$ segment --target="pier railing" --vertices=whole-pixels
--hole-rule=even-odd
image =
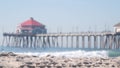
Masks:
[[[40,34],[29,34],[15,33],[3,33],[3,36],[90,36],[88,35],[93,36],[107,35],[115,35],[115,33],[113,32],[70,32],[68,33],[54,33]]]

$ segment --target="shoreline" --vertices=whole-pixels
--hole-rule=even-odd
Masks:
[[[43,57],[36,56],[30,55],[32,56],[28,55],[17,54],[10,52],[2,52],[4,53],[0,53],[0,68],[46,68],[44,67],[51,68],[120,68],[120,57],[110,58],[111,57],[106,58],[96,57],[86,58],[88,57],[82,58],[84,57],[75,58],[71,58],[70,56],[70,58],[62,56],[58,57],[50,55],[43,56]]]

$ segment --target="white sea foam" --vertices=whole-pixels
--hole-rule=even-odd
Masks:
[[[26,52],[20,53],[18,54],[32,55],[40,56],[40,57],[48,55],[58,56],[59,58],[59,56],[70,57],[78,58],[81,57],[105,57],[103,58],[108,57],[108,52],[106,51],[86,51],[82,50],[78,50],[76,51],[68,51],[62,52],[64,51],[60,52],[33,52],[35,53],[31,52]]]
[[[80,57],[108,57],[108,51],[106,50],[86,50],[76,49],[70,48],[72,49],[60,48],[62,49],[58,48],[48,48],[44,49],[36,48],[38,49],[28,48],[11,48],[1,47],[0,52],[13,52],[19,54],[31,55],[40,56],[40,57],[48,55],[58,56],[73,57],[77,57],[75,58]]]

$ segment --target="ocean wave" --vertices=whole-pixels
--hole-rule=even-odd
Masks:
[[[80,58],[85,57],[89,57],[87,58],[92,57],[104,57],[102,58],[108,57],[108,52],[103,50],[101,51],[86,51],[82,50],[79,50],[75,51],[68,51],[62,52],[64,51],[60,52],[56,52],[58,51],[52,52],[30,52],[16,53],[19,54],[30,55],[41,56],[39,57],[50,55],[60,57],[58,56],[70,57],[74,58],[78,58],[82,57]]]
[[[47,48],[45,49],[41,48],[43,49],[39,48],[36,49],[32,48],[13,48],[5,47],[1,47],[0,53],[1,52],[13,52],[17,54],[31,55],[40,56],[40,57],[43,56],[50,55],[57,56],[72,57],[76,58],[83,57],[107,57],[110,55],[108,53],[110,52],[106,50],[87,50],[81,49],[77,48],[79,49],[69,48]]]

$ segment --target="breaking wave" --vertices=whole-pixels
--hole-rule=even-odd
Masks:
[[[36,49],[32,48],[22,48],[8,47],[0,47],[0,52],[13,52],[19,54],[30,55],[41,56],[39,57],[49,55],[57,56],[72,57],[76,58],[83,57],[107,57],[110,55],[107,53],[110,53],[106,50],[87,50],[81,49],[67,48],[45,48],[47,49],[39,48]]]

